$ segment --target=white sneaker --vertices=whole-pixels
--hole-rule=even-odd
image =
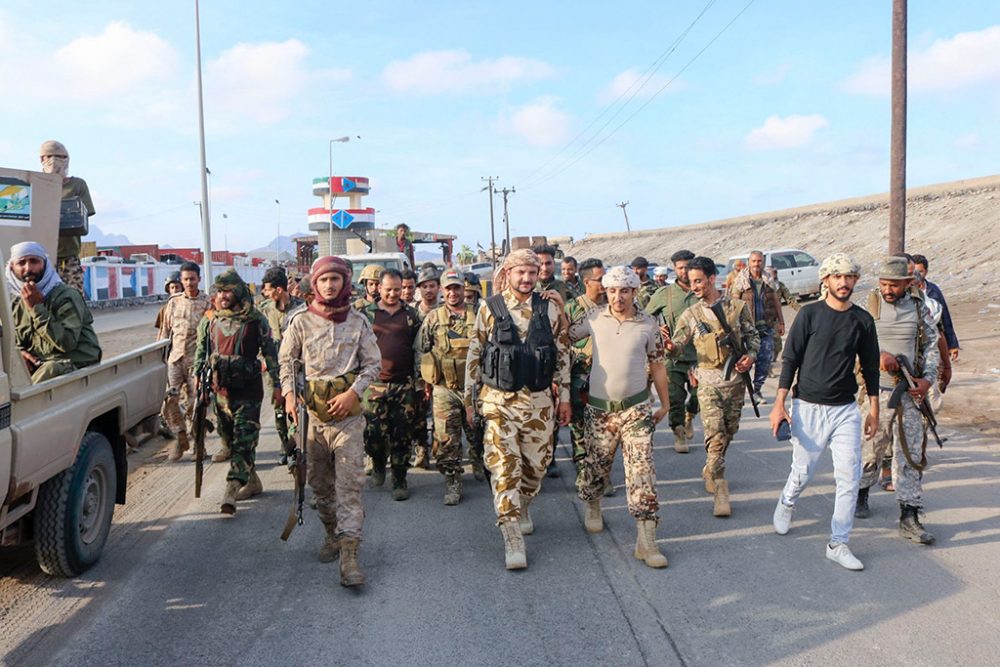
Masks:
[[[773,526],[776,533],[780,535],[784,535],[788,533],[792,517],[793,510],[793,506],[785,505],[783,501],[779,498],[773,517]]]
[[[755,395],[756,403],[759,405],[763,405],[767,404],[767,400],[762,396],[761,392],[756,392]]]
[[[826,555],[827,559],[834,561],[843,567],[849,570],[859,571],[864,569],[863,564],[855,557],[846,544],[841,543],[836,545],[827,544]]]

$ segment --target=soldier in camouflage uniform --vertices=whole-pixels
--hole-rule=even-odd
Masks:
[[[725,456],[727,448],[738,430],[746,390],[743,379],[738,373],[746,372],[753,364],[760,342],[753,318],[745,303],[722,294],[715,288],[716,266],[711,258],[697,257],[689,263],[688,272],[692,289],[700,301],[684,312],[679,319],[671,340],[667,342],[668,354],[676,355],[693,340],[697,355],[698,398],[702,418],[707,456],[703,474],[706,491],[714,495],[713,516],[728,517],[731,513],[727,481],[725,477]],[[745,345],[747,352],[735,362],[735,373],[729,381],[725,380],[722,368],[734,350],[719,343],[725,334],[710,306],[721,301],[731,331]]]
[[[582,295],[585,290],[585,285],[579,273],[579,265],[576,259],[571,256],[566,256],[562,258],[561,267],[561,273],[562,279],[573,292],[577,295]]]
[[[557,415],[559,425],[566,425],[570,420],[568,339],[561,304],[533,296],[540,261],[531,250],[519,250],[508,254],[497,276],[495,301],[487,300],[479,309],[466,363],[465,401],[469,422],[474,417],[473,388],[483,383],[479,396],[480,410],[486,422],[485,445],[485,462],[489,470],[495,509],[505,544],[505,561],[507,569],[521,569],[527,566],[523,535],[532,533],[534,525],[528,512],[529,505],[539,491],[543,475],[551,457],[551,431]],[[495,348],[496,319],[489,306],[501,300],[508,313],[508,318],[518,338],[523,341],[530,334],[538,335],[553,365],[551,382],[558,390],[559,406],[554,409],[550,386],[533,390],[526,386],[508,392],[486,383],[499,368],[494,364],[484,370],[481,366],[481,354]],[[515,359],[522,360],[529,355],[515,354]],[[537,382],[547,380],[541,372]],[[515,373],[518,369],[504,369]]]
[[[463,399],[466,357],[475,322],[476,311],[465,304],[464,280],[456,271],[448,271],[442,277],[441,282],[445,292],[445,304],[430,312],[424,319],[419,334],[419,348],[422,353],[421,374],[428,387],[427,393],[432,393],[436,460],[438,469],[446,477],[445,505],[456,505],[461,501],[462,435],[463,431],[472,439],[471,426],[466,419]]]
[[[431,452],[428,446],[428,438],[427,417],[430,411],[431,400],[429,394],[431,390],[419,375],[416,380],[416,400],[411,427],[412,448],[412,466],[430,470]],[[437,268],[432,264],[421,269],[416,281],[416,286],[420,297],[414,308],[420,322],[438,307],[441,284]]]
[[[382,269],[378,264],[369,264],[363,268],[359,277],[359,283],[364,292],[363,296],[356,299],[353,304],[354,308],[360,311],[373,304],[377,303],[379,296],[379,279]]]
[[[483,459],[484,453],[484,438],[485,422],[477,411],[470,423],[470,429],[466,434],[469,445],[469,456],[473,470],[474,478],[480,482],[486,480],[486,472]],[[475,273],[469,272],[464,275],[466,305],[472,308],[474,313],[478,313],[481,301],[482,286],[479,277]],[[475,391],[477,395],[480,388],[476,387]]]
[[[415,381],[418,368],[418,353],[416,349],[416,340],[420,324],[416,311],[400,301],[402,279],[399,271],[391,268],[383,270],[380,282],[380,300],[361,311],[373,326],[381,356],[381,370],[377,381],[370,385],[365,398],[365,449],[373,464],[371,483],[374,488],[384,484],[387,461],[391,468],[394,500],[403,501],[409,497],[406,477],[412,442],[412,429],[416,419],[417,402]]]
[[[636,256],[632,261],[630,266],[640,279],[640,287],[636,295],[636,299],[640,307],[644,309],[659,287],[652,279],[648,277],[648,270],[649,264],[647,258],[640,256]]]
[[[582,466],[577,485],[579,497],[586,503],[585,526],[588,533],[602,532],[601,496],[618,447],[622,447],[625,470],[628,511],[637,522],[637,537],[634,556],[654,568],[667,568],[667,560],[657,547],[655,534],[659,510],[652,442],[655,426],[669,411],[669,398],[662,335],[654,319],[636,307],[635,294],[640,285],[638,276],[629,268],[619,266],[609,270],[601,281],[607,292],[608,305],[592,307],[570,327],[570,340],[591,338],[593,354],[586,411],[587,454]],[[653,414],[648,384],[650,374],[658,395],[661,407]]]
[[[283,267],[273,267],[267,270],[262,280],[264,300],[258,309],[268,322],[276,348],[280,347],[283,332],[287,323],[287,314],[304,302],[288,293],[288,277]],[[281,464],[285,465],[294,447],[289,438],[288,431],[288,418],[284,408],[284,399],[279,399],[273,403],[275,415],[275,427],[280,440],[282,449]],[[274,387],[268,385],[268,391],[273,392]]]
[[[306,433],[308,454],[308,482],[313,489],[317,512],[324,526],[325,538],[319,552],[320,562],[331,562],[340,557],[341,585],[356,586],[366,583],[357,561],[357,552],[362,536],[364,513],[362,502],[364,418],[361,413],[361,400],[367,389],[379,374],[381,358],[376,339],[368,319],[351,307],[350,272],[341,258],[326,256],[313,263],[311,276],[316,285],[316,298],[307,309],[297,309],[291,317],[283,338],[280,352],[281,384],[287,413],[296,418],[295,387],[296,381],[295,362],[301,360],[304,366],[304,397],[309,413],[308,429]]]
[[[923,509],[922,474],[926,464],[927,425],[917,406],[917,401],[925,400],[928,391],[937,378],[940,357],[937,328],[923,299],[923,293],[910,289],[912,278],[907,271],[907,263],[905,257],[892,257],[884,263],[879,274],[879,287],[871,293],[864,307],[874,317],[881,354],[879,427],[873,438],[865,438],[862,443],[863,470],[856,509],[856,517],[867,518],[870,513],[868,499],[870,487],[877,481],[881,461],[888,451],[892,451],[892,480],[896,498],[900,506],[899,530],[902,537],[921,544],[932,544],[936,539],[920,523],[919,514]],[[896,355],[906,355],[914,369],[917,387],[904,395],[897,409],[890,409],[886,403],[897,383],[905,382]]]
[[[219,435],[229,446],[231,453],[226,489],[221,508],[222,513],[235,514],[237,500],[244,500],[261,493],[263,488],[255,467],[263,390],[259,355],[263,358],[274,390],[272,400],[276,400],[281,396],[276,349],[267,321],[254,306],[246,284],[234,269],[229,269],[217,277],[214,284],[220,308],[211,319],[203,318],[199,325],[194,365],[194,371],[197,379],[206,364],[210,367]]]
[[[199,323],[210,307],[209,296],[200,290],[200,267],[194,262],[184,262],[180,268],[180,279],[183,289],[181,293],[172,295],[164,309],[157,338],[171,340],[167,360],[167,389],[162,412],[168,426],[177,437],[168,454],[169,461],[178,461],[189,448],[192,435],[188,429],[194,413],[196,394],[194,390],[195,380],[193,369]],[[212,458],[221,461],[227,460],[229,456],[227,443],[223,442],[223,449]],[[186,404],[183,414],[180,405],[182,389],[186,394]]]
[[[691,378],[692,372],[697,362],[697,355],[693,344],[689,344],[666,362],[669,381],[670,409],[669,424],[674,436],[674,448],[677,453],[689,452],[689,442],[694,436],[694,419],[698,411],[697,387],[693,385]],[[695,256],[690,250],[681,250],[674,253],[671,258],[676,274],[675,282],[657,290],[645,307],[645,312],[656,318],[671,331],[676,331],[678,318],[689,308],[698,302],[698,297],[692,292],[688,272],[688,265]]]

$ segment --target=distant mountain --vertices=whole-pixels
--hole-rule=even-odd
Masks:
[[[273,239],[265,246],[247,251],[247,254],[252,257],[273,258],[275,253],[275,245],[278,244],[279,251],[283,257],[286,253],[289,257],[295,257],[296,249],[295,239],[311,235],[304,233],[294,233],[289,236],[282,235]]]
[[[98,227],[92,223],[89,226],[89,231],[88,235],[84,236],[82,240],[96,242],[97,245],[102,247],[109,246],[134,245],[125,235],[117,234],[105,234]]]

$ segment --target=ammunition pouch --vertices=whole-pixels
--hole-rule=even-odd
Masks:
[[[305,404],[313,415],[321,422],[326,423],[340,421],[344,418],[336,418],[331,414],[327,402],[350,388],[355,381],[356,373],[350,372],[332,379],[326,379],[306,380],[305,387]],[[358,400],[348,416],[356,416],[362,413],[362,401]]]
[[[255,358],[249,359],[242,356],[232,356],[216,355],[212,363],[213,384],[217,387],[236,388],[250,387],[255,383],[260,383],[261,377],[260,362]]]
[[[712,368],[721,369],[726,359],[729,355],[728,350],[720,346],[720,342],[721,332],[711,332],[694,337],[694,346],[697,353],[699,365],[704,368]]]

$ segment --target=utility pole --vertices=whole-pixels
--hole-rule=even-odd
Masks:
[[[277,235],[275,243],[275,252],[276,252],[274,265],[279,267],[280,263],[280,216],[280,202],[278,199],[274,199],[275,203],[277,206]]]
[[[626,209],[627,205],[629,205],[630,201],[624,201],[615,205],[621,208],[624,215],[627,232],[630,235],[630,227]]]
[[[196,55],[197,91],[199,129],[201,179],[201,201],[206,205],[200,206],[201,212],[202,234],[202,249],[204,258],[205,278],[206,284],[211,284],[213,277],[211,259],[211,226],[208,193],[208,170],[206,163],[205,133],[201,57],[199,1],[195,0]]]
[[[507,188],[506,187],[499,192],[503,197],[504,210],[503,214],[505,226],[506,247],[508,254],[511,250],[511,246],[510,229],[508,211],[508,195],[516,193],[515,187]]]
[[[890,204],[889,249],[890,256],[905,253],[906,181],[906,141],[907,107],[907,0],[894,0],[892,20],[892,68],[891,115],[892,121],[890,167]]]
[[[486,181],[488,185],[480,190],[489,192],[490,227],[491,235],[491,255],[493,268],[495,272],[497,262],[495,240],[494,215],[493,199],[494,193],[494,181],[499,178],[493,176],[489,177],[482,177],[481,180]]]

